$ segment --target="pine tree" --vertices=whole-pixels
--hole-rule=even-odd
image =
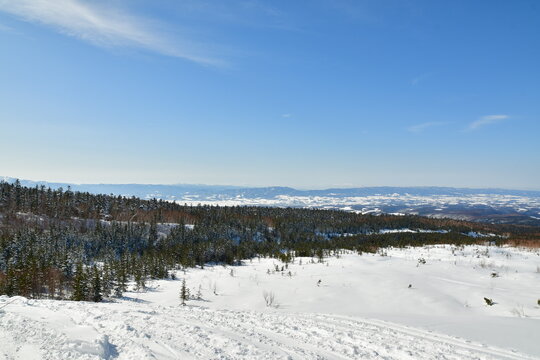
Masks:
[[[96,265],[94,265],[93,270],[93,275],[91,287],[92,300],[95,302],[100,302],[102,299],[102,287],[101,282],[100,273]]]
[[[112,276],[108,262],[104,262],[103,268],[102,271],[103,276],[102,279],[102,293],[103,297],[109,297],[113,288],[113,280]]]
[[[114,293],[116,297],[121,297],[123,293],[127,290],[127,274],[126,263],[123,258],[121,260],[116,263],[116,268],[115,273],[116,277],[114,287]]]
[[[82,262],[78,261],[76,267],[76,271],[75,276],[73,280],[73,291],[71,299],[75,301],[82,301],[86,300],[87,296],[87,282],[86,284],[87,278],[83,266]]]
[[[189,299],[189,290],[186,286],[186,284],[185,277],[182,282],[182,286],[181,288],[180,295],[181,305],[184,306],[186,305],[186,301],[190,300]]]

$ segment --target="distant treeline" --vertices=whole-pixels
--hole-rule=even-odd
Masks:
[[[504,242],[513,239],[538,239],[538,228],[473,223],[446,219],[436,219],[414,216],[364,215],[341,211],[288,208],[198,206],[188,206],[160,200],[142,200],[138,198],[74,192],[69,189],[53,190],[42,186],[33,188],[23,187],[18,181],[11,184],[0,181],[0,294],[63,299],[100,301],[103,297],[120,296],[126,289],[128,281],[134,281],[139,288],[144,288],[147,279],[169,278],[175,269],[204,265],[209,263],[240,264],[241,260],[256,257],[277,257],[284,261],[291,261],[294,256],[324,257],[342,248],[360,252],[375,252],[381,247],[431,244],[436,243],[468,244],[479,240],[466,235],[471,231],[486,234],[492,233],[500,236],[482,238],[482,241]],[[381,229],[414,229],[447,230],[447,233],[397,233],[377,234]]]

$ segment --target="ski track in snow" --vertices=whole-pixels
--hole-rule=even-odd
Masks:
[[[336,315],[245,311],[213,310],[192,306],[155,306],[127,301],[100,304],[28,300],[21,298],[12,305],[12,310],[0,315],[0,339],[8,339],[13,347],[1,350],[4,359],[27,358],[25,354],[37,352],[27,350],[36,349],[43,359],[233,359],[488,359],[533,359],[523,354],[487,346],[452,337],[378,320],[370,320]],[[50,327],[50,320],[41,323],[40,318],[49,319],[51,315],[56,317],[56,327]],[[83,333],[88,340],[84,341],[75,335]]]

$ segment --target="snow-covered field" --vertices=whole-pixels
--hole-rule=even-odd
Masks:
[[[240,196],[235,197],[215,196],[204,197],[197,195],[187,195],[174,201],[182,204],[195,205],[245,206],[316,207],[328,207],[361,206],[367,207],[364,212],[381,212],[373,210],[379,207],[400,206],[404,208],[411,207],[433,206],[441,209],[453,205],[463,205],[470,206],[475,205],[490,206],[495,208],[510,207],[524,213],[530,209],[540,208],[540,198],[531,196],[488,194],[483,193],[462,195],[416,195],[395,193],[393,194],[382,194],[359,196],[304,196],[278,195],[272,198],[252,198]],[[147,196],[148,199],[154,196]]]
[[[475,246],[433,246],[423,248],[389,249],[379,254],[342,254],[339,258],[331,257],[319,264],[316,259],[298,258],[287,267],[275,259],[254,259],[236,267],[215,266],[178,272],[178,280],[153,281],[146,292],[131,292],[113,302],[87,303],[0,297],[0,345],[0,359],[326,359],[488,359],[492,358],[517,359],[540,358],[540,308],[537,304],[540,294],[540,252],[532,250]],[[189,300],[187,306],[180,306],[179,294],[183,276],[193,295],[201,291],[202,300]],[[272,306],[266,306],[264,295],[275,297]],[[488,307],[483,297],[491,298],[496,304]]]

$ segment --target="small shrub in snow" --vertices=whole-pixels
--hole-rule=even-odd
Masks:
[[[195,296],[195,299],[198,300],[202,300],[202,290],[201,285],[199,285],[198,290]]]
[[[518,317],[526,317],[524,310],[522,305],[518,305],[511,310],[510,311],[512,314]]]
[[[491,277],[494,278],[499,277],[499,274],[497,272],[493,271],[492,273],[491,271]]]
[[[484,297],[484,300],[488,306],[493,306],[495,304],[492,299]]]
[[[278,306],[276,302],[275,295],[273,292],[267,291],[263,291],[263,296],[265,303],[267,307],[275,307],[277,308]]]

